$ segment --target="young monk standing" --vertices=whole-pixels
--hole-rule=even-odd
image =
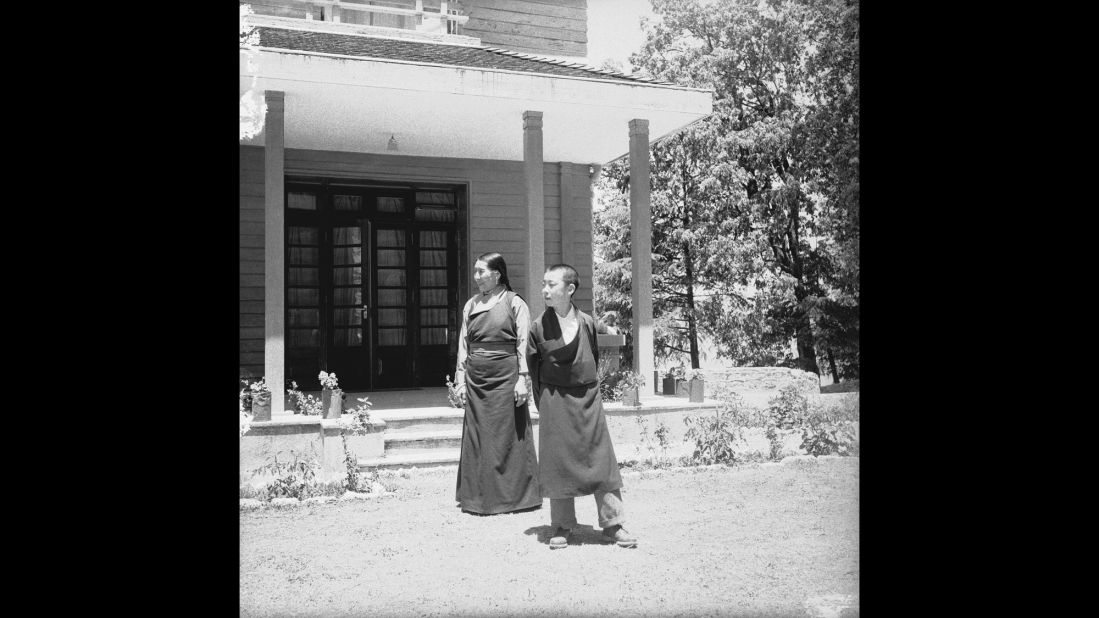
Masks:
[[[622,481],[603,411],[597,372],[598,352],[595,323],[592,317],[580,311],[571,301],[580,284],[577,271],[568,264],[555,264],[544,275],[542,293],[548,307],[531,325],[527,354],[527,360],[539,415],[539,458],[542,496],[550,499],[551,526],[556,528],[550,543],[550,549],[567,548],[571,529],[577,525],[574,506],[574,497],[594,495],[603,538],[622,547],[635,547],[638,541],[623,529]]]

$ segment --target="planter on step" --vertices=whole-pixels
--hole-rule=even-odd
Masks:
[[[261,391],[252,395],[251,411],[253,415],[253,421],[271,421],[271,395],[270,391]]]
[[[663,387],[662,392],[663,395],[676,395],[676,381],[674,377],[669,375],[664,378],[662,382]]]
[[[297,406],[297,402],[295,398],[287,394],[285,397],[285,403],[284,408],[288,413],[299,414],[300,412]]]
[[[682,379],[677,379],[675,383],[675,396],[688,397],[688,390],[687,381]]]
[[[689,401],[695,403],[700,403],[704,401],[704,380],[700,379],[693,379],[688,382],[689,397]]]
[[[625,406],[639,406],[639,401],[638,390],[634,387],[629,389],[624,389],[622,393],[622,404]]]
[[[343,411],[342,404],[342,389],[328,389],[326,388],[322,390],[322,403],[323,417],[326,419],[339,419]]]

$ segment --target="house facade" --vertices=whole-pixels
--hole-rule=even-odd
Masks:
[[[358,2],[267,0],[250,3],[258,41],[253,57],[240,61],[240,93],[265,103],[262,132],[240,142],[240,375],[265,378],[273,392],[282,392],[292,379],[305,390],[316,389],[318,371],[336,372],[344,390],[375,390],[441,386],[455,368],[462,304],[476,291],[470,275],[475,258],[493,250],[505,256],[512,285],[536,314],[544,308],[539,291],[544,267],[560,261],[575,265],[584,284],[575,300],[584,311],[592,312],[592,189],[602,163],[630,153],[635,275],[635,368],[652,375],[648,192],[648,144],[711,113],[711,92],[659,83],[585,66],[587,0],[499,0]],[[275,396],[271,413],[282,414],[283,401]]]

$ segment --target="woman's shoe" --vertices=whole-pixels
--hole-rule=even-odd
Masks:
[[[605,539],[609,542],[615,542],[619,547],[630,548],[637,546],[637,539],[628,534],[621,525],[616,525],[603,529],[602,533]]]
[[[553,549],[567,548],[568,544],[568,539],[572,531],[564,528],[558,527],[554,535],[549,542],[549,547]]]

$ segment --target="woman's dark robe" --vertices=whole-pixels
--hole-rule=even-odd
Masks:
[[[515,348],[517,337],[515,321],[509,310],[513,293],[509,292],[503,299],[488,310],[470,314],[467,325],[468,351],[465,367],[465,377],[467,398],[455,498],[462,510],[480,514],[495,514],[541,506],[538,469],[528,406],[515,406],[514,388],[518,378],[518,361]],[[487,348],[480,348],[478,344],[487,344]]]
[[[574,307],[577,313],[579,330],[572,342],[564,343],[556,312],[551,306],[532,322],[528,348],[528,364],[534,384],[533,389],[539,416],[539,446],[540,476],[543,498],[568,498],[593,494],[597,491],[611,492],[622,487],[622,480],[603,411],[597,371],[598,349],[594,319]]]

